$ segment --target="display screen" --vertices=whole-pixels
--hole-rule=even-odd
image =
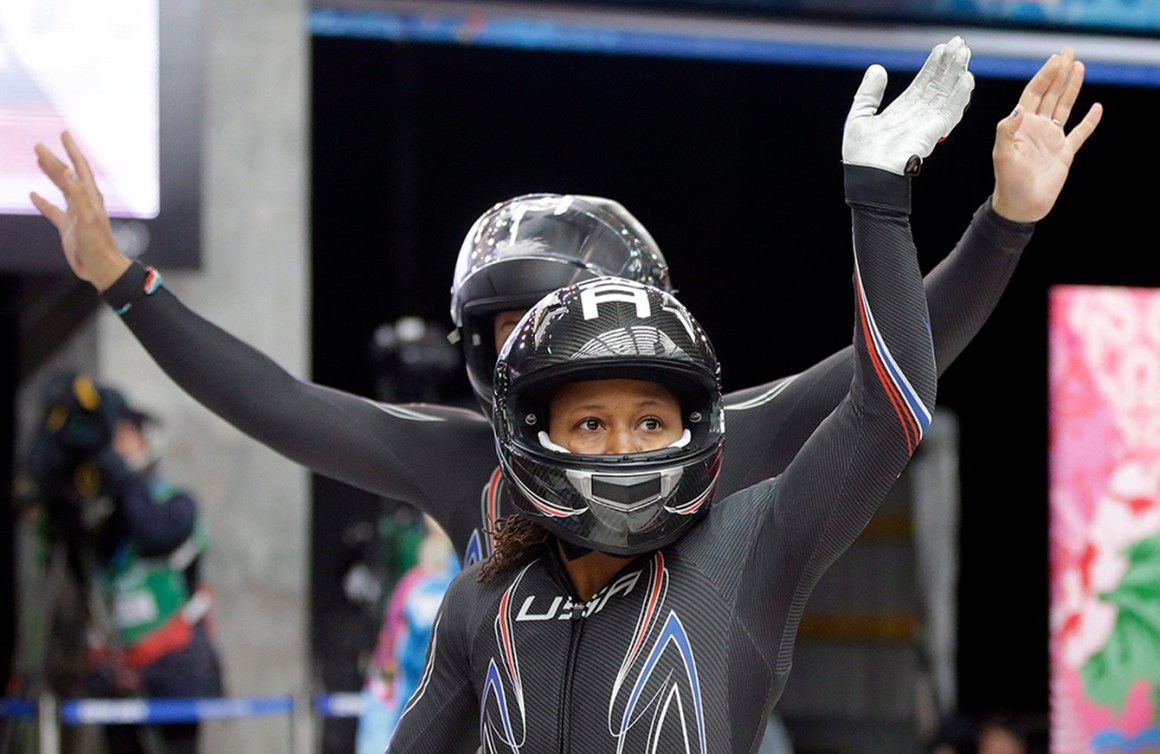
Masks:
[[[31,189],[51,198],[59,194],[37,167],[31,146],[41,141],[60,154],[60,133],[70,129],[91,163],[110,215],[153,219],[159,212],[158,0],[121,0],[114,15],[103,4],[73,0],[6,0],[0,8],[0,121],[7,124],[0,148],[0,213],[35,213],[27,195]]]
[[[971,67],[976,76],[1028,80],[1048,56],[1067,44],[1082,54],[1088,83],[1160,87],[1160,48],[1154,41],[1160,26],[1160,0],[1134,3],[1053,0],[1049,3],[951,0],[750,0],[597,0],[499,4],[490,0],[445,0],[436,4],[420,0],[314,0],[310,21],[315,36],[355,37],[419,43],[449,44],[599,54],[725,60],[747,63],[860,69],[877,62],[893,70],[918,70],[932,46],[954,33],[966,36],[972,48]]]
[[[28,197],[31,190],[60,205],[63,197],[37,166],[34,145],[42,143],[64,158],[61,133],[68,130],[88,159],[120,243],[131,257],[149,253],[156,263],[189,266],[197,260],[198,121],[182,114],[195,105],[200,86],[196,70],[172,62],[190,58],[183,46],[200,43],[194,3],[180,4],[171,0],[120,0],[116,3],[75,0],[5,0],[0,5],[0,270],[41,270],[59,266],[58,255],[46,254],[44,246],[53,242],[51,226],[39,214]]]
[[[895,22],[934,23],[963,23],[1044,29],[1068,29],[1092,32],[1160,32],[1160,3],[1155,0],[603,0],[601,2],[577,4],[647,8],[663,8],[788,15],[834,20],[861,18]]]

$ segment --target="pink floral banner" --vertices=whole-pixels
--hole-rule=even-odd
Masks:
[[[1139,754],[1160,752],[1160,430],[1160,290],[1104,287],[1065,286],[1053,289],[1050,298],[1050,386],[1051,754]]]

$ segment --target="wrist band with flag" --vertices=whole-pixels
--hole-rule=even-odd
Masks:
[[[152,266],[145,267],[134,261],[122,276],[109,288],[101,294],[102,299],[111,306],[117,315],[121,315],[128,311],[134,303],[156,292],[162,285],[163,279],[160,273]]]

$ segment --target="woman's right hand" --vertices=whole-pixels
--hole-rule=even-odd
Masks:
[[[77,277],[90,283],[101,293],[110,287],[132,263],[118,248],[114,240],[108,214],[88,162],[69,133],[64,131],[61,140],[73,166],[66,163],[41,143],[35,146],[39,169],[61,190],[66,206],[62,209],[35,192],[30,193],[31,202],[59,231],[62,247],[69,265]]]

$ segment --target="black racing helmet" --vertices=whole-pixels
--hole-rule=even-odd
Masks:
[[[665,290],[628,280],[606,276],[577,283],[547,295],[525,315],[501,351],[495,366],[493,422],[501,467],[513,490],[512,500],[518,510],[569,543],[615,555],[628,556],[656,549],[676,540],[708,510],[721,467],[724,432],[724,413],[719,366],[709,339],[684,306]],[[661,382],[679,398],[686,434],[670,448],[637,453],[606,455],[577,454],[554,445],[547,436],[550,400],[560,386],[582,380],[626,378]]]
[[[671,291],[668,268],[662,252],[645,227],[620,204],[609,199],[591,196],[538,193],[518,196],[493,206],[476,220],[461,245],[451,289],[451,316],[463,343],[467,373],[474,392],[486,416],[491,414],[492,380],[496,356],[493,326],[495,315],[502,311],[527,309],[553,290],[581,280],[608,275],[637,281]]]

